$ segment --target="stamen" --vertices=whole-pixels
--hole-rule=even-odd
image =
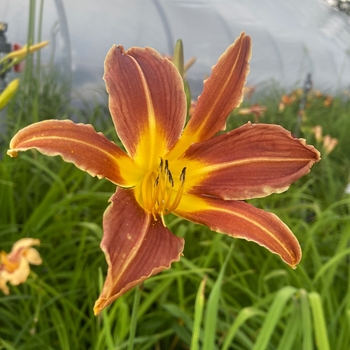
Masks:
[[[165,221],[164,218],[163,212],[161,212],[160,215],[162,222],[163,226],[166,227]]]
[[[168,179],[171,184],[172,187],[174,187],[174,181],[171,173],[169,169],[168,171]]]
[[[180,177],[180,181],[181,183],[174,201],[171,206],[168,210],[170,212],[176,209],[180,203],[183,193],[184,189],[184,185],[186,172],[186,167],[184,167],[181,173]]]
[[[180,178],[181,183],[184,183],[185,181],[186,171],[186,167],[184,167],[181,173]]]
[[[158,169],[158,173],[154,171],[149,171],[143,179],[141,186],[141,195],[140,202],[147,212],[148,211],[152,215],[155,221],[157,221],[157,217],[160,217],[163,224],[165,226],[164,216],[177,208],[180,203],[184,190],[184,185],[186,173],[186,167],[183,168],[179,177],[179,183],[178,188],[174,188],[176,184],[169,168],[169,161],[160,157],[160,163]]]
[[[154,186],[154,187],[158,186],[159,180],[159,175],[158,175],[155,181]]]
[[[168,211],[169,204],[171,200],[173,190],[172,189],[172,188],[168,188],[166,195],[167,198],[166,199],[164,203],[163,209],[162,212],[167,213]],[[171,186],[173,187],[173,185]]]
[[[159,191],[160,187],[158,186],[159,182],[159,175],[158,175],[154,183],[153,189],[152,200],[151,198],[150,208],[152,208],[152,213],[154,212],[154,208],[156,204],[159,193]]]

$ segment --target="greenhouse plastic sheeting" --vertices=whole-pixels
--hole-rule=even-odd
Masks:
[[[302,86],[307,74],[311,72],[314,87],[328,93],[338,92],[350,86],[350,26],[348,17],[333,10],[324,0],[290,0],[286,1],[272,0],[101,0],[45,0],[44,5],[44,22],[42,38],[51,40],[51,49],[46,50],[47,59],[54,52],[56,61],[72,74],[74,89],[82,93],[88,91],[98,91],[102,86],[103,62],[108,49],[114,44],[121,44],[126,48],[133,46],[150,46],[167,55],[171,55],[176,40],[181,38],[184,44],[186,61],[193,56],[197,58],[196,64],[189,69],[188,76],[194,95],[199,94],[202,88],[202,80],[210,74],[211,68],[224,51],[239,35],[242,30],[252,37],[253,49],[248,85],[260,85],[271,80],[287,90]],[[0,0],[0,21],[9,22],[8,39],[14,41],[26,42],[26,29],[28,0]]]

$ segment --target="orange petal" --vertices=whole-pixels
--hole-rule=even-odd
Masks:
[[[40,241],[39,239],[27,238],[22,238],[15,242],[12,247],[10,255],[11,254],[16,254],[17,251],[22,251],[23,249],[27,249],[35,245],[40,245]]]
[[[276,215],[264,211],[244,202],[236,201],[226,201],[218,198],[200,197],[192,195],[184,195],[182,200],[175,212],[177,215],[193,222],[205,225],[215,231],[237,238],[242,238],[249,241],[253,241],[277,254],[291,267],[295,267],[299,262],[301,258],[301,250],[298,242],[296,238],[290,230]]]
[[[37,250],[31,247],[35,245],[40,245],[40,241],[39,239],[27,238],[23,238],[14,243],[10,253],[7,255],[7,259],[14,262],[19,262],[20,259],[25,258],[28,262],[29,263],[35,265],[39,265],[43,262]]]
[[[158,52],[150,48],[132,48],[125,52],[122,46],[114,46],[109,50],[105,62],[105,72],[104,77],[109,95],[109,106],[118,134],[129,154],[143,163],[146,159],[159,163],[160,149],[165,151],[171,148],[178,139],[182,131],[186,115],[186,100],[181,77],[176,68],[168,59],[161,57]]]
[[[118,189],[111,199],[112,204],[107,209],[104,215],[103,223],[104,229],[104,235],[101,243],[101,247],[105,254],[108,265],[108,271],[106,280],[101,294],[95,304],[94,311],[97,316],[103,309],[129,290],[149,277],[156,274],[165,269],[169,268],[172,262],[179,260],[184,246],[184,240],[173,235],[167,228],[163,226],[161,221],[155,222],[149,214],[145,213],[143,209],[137,204],[132,190],[128,190]]]
[[[247,75],[249,71],[249,66],[248,62],[251,56],[251,39],[242,32],[240,37],[231,45],[219,59],[216,65],[213,67],[211,75],[204,83],[204,88],[193,114],[187,125],[179,142],[173,151],[175,158],[183,153],[189,145],[195,142],[206,140],[214,135],[219,131],[225,129],[226,125],[226,120],[230,112],[235,108],[239,106],[243,99],[243,90]]]
[[[0,290],[6,295],[8,295],[10,292],[8,286],[6,285],[7,281],[7,280],[2,277],[2,273],[0,270]]]
[[[305,140],[293,138],[290,132],[277,125],[265,124],[248,124],[229,132],[200,143],[193,144],[177,162],[187,167],[186,176],[186,192],[216,196],[224,199],[239,200],[266,196],[275,193],[280,193],[288,189],[289,185],[309,172],[312,165],[320,159],[320,153],[312,146],[306,145]]]
[[[12,272],[3,271],[1,275],[2,275],[2,278],[9,282],[13,285],[18,285],[25,282],[27,279],[30,273],[30,267],[28,262],[26,258],[22,256],[19,260],[19,266]]]
[[[34,148],[46,155],[53,156],[60,155],[65,161],[73,163],[82,170],[87,172],[91,175],[100,178],[104,177],[116,184],[127,187],[132,186],[138,181],[137,176],[137,172],[133,163],[129,156],[102,134],[95,131],[91,125],[76,124],[69,120],[48,120],[33,124],[20,130],[13,138],[10,143],[10,149],[7,153],[12,157],[16,157],[18,152]]]
[[[32,248],[29,248],[25,253],[25,257],[30,264],[34,265],[38,265],[42,264],[42,260],[39,253],[36,249]]]

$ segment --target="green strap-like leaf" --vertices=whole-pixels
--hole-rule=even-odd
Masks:
[[[256,342],[252,350],[259,350],[266,349],[269,342],[271,336],[277,324],[280,319],[281,315],[286,303],[296,292],[296,288],[290,286],[286,286],[277,293],[273,303],[270,308],[264,323],[260,331]]]
[[[232,251],[232,246],[231,246],[217,279],[215,283],[209,296],[207,305],[206,309],[204,329],[204,338],[202,350],[212,350],[217,349],[215,342],[216,328],[218,312],[218,308],[219,300],[221,293],[221,289],[222,281],[227,264]]]

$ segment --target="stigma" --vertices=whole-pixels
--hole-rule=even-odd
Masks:
[[[160,163],[157,169],[152,170],[146,173],[141,182],[139,190],[136,197],[139,203],[144,209],[148,213],[152,214],[155,221],[160,217],[164,226],[165,226],[164,216],[170,213],[176,209],[180,203],[183,194],[186,174],[186,167],[183,168],[179,177],[174,179],[169,167],[168,160],[160,158]]]

